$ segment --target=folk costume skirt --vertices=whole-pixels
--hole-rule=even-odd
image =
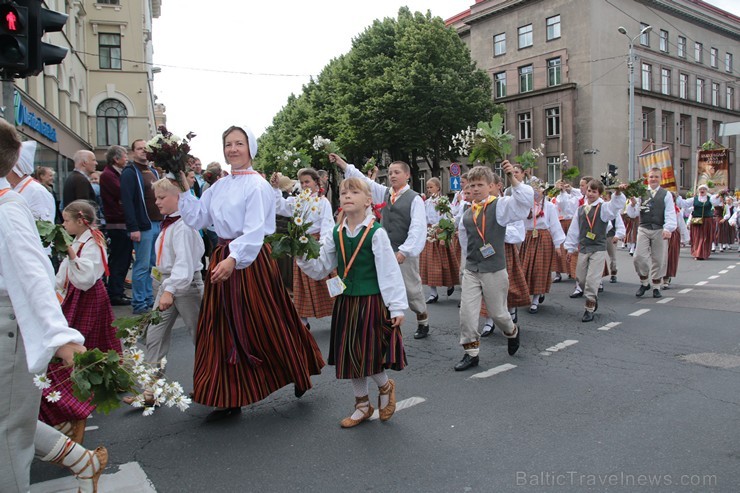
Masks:
[[[637,240],[637,234],[639,227],[639,216],[635,218],[631,218],[625,214],[623,214],[623,221],[625,225],[625,243],[630,244],[635,244]]]
[[[420,275],[423,285],[438,287],[439,286],[451,287],[460,284],[460,250],[454,247],[455,239],[444,245],[439,241],[427,241],[425,246],[420,256]]]
[[[666,272],[664,277],[671,278],[676,277],[679,261],[681,245],[681,240],[680,233],[677,228],[676,230],[674,230],[668,243],[668,248],[666,268]]]
[[[702,224],[690,224],[691,250],[692,257],[702,260],[709,258],[711,251],[711,247],[713,240],[715,227],[713,218],[709,217],[704,217]]]
[[[401,370],[406,366],[407,362],[400,328],[393,327],[388,311],[380,294],[365,296],[349,296],[341,295],[336,298],[332,317],[328,363],[335,366],[337,379],[362,378],[380,373],[386,369]]]
[[[717,225],[718,234],[716,243],[721,244],[726,244],[730,245],[734,244],[736,233],[735,227],[731,226],[728,220],[720,223],[718,220],[718,227]]]
[[[529,306],[531,298],[518,248],[516,245],[505,243],[506,259],[506,267],[508,272],[509,282],[509,288],[507,300],[507,307],[510,308]]]
[[[530,295],[549,293],[552,281],[551,273],[555,255],[555,249],[550,232],[544,229],[539,229],[537,237],[533,237],[533,230],[528,230],[520,251],[520,258],[523,264],[523,268]]]
[[[305,274],[293,260],[293,302],[300,317],[307,318],[323,318],[331,315],[333,310],[334,300],[329,294],[328,288],[325,280],[316,281]],[[318,240],[321,235],[315,234],[313,236]]]
[[[553,272],[560,273],[571,273],[570,266],[566,259],[567,253],[563,245],[561,245],[556,251],[554,264],[553,267]],[[560,219],[560,223],[566,236],[571,223],[573,219]]]
[[[79,290],[70,283],[66,297],[62,304],[62,310],[70,327],[76,328],[85,338],[86,349],[100,349],[103,353],[112,349],[121,354],[122,349],[121,342],[116,336],[116,330],[111,325],[114,317],[108,294],[101,278],[87,291]],[[38,419],[51,426],[68,421],[86,419],[95,408],[89,401],[81,402],[73,395],[70,377],[73,370],[60,363],[49,363],[47,374],[52,382],[52,387],[44,390]],[[60,391],[61,397],[58,402],[49,403],[45,397],[54,391]]]
[[[212,283],[210,275],[215,266],[229,255],[228,240],[220,240],[212,254],[196,333],[194,372],[194,401],[207,406],[222,407],[241,407],[261,400],[290,383],[294,383],[297,390],[306,390],[312,387],[310,376],[320,374],[324,361],[313,337],[303,325],[283,283],[269,245],[264,245],[254,261],[249,267],[235,270],[227,281],[217,284]]]

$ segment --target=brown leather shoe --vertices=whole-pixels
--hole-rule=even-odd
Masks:
[[[380,421],[386,421],[390,419],[394,413],[396,408],[395,383],[393,379],[389,379],[385,386],[379,388],[378,405],[379,415]],[[388,403],[385,407],[381,407],[381,395],[388,395],[389,397]]]
[[[371,417],[374,411],[373,407],[369,403],[369,399],[368,395],[363,397],[356,397],[355,400],[356,400],[355,409],[359,410],[367,404],[368,408],[364,415],[359,419],[356,420],[351,417],[351,415],[340,422],[340,426],[343,428],[351,428],[356,426],[363,422]]]

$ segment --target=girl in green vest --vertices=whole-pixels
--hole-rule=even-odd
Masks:
[[[379,388],[378,405],[380,421],[389,420],[396,408],[395,382],[387,377],[386,369],[401,370],[407,365],[400,327],[404,319],[404,312],[408,306],[403,278],[386,232],[376,221],[370,210],[372,196],[367,184],[359,178],[347,178],[340,185],[340,203],[345,217],[324,240],[319,258],[311,260],[297,259],[298,266],[311,278],[320,281],[336,269],[338,276],[327,280],[330,293],[336,297],[332,317],[328,363],[335,366],[337,379],[348,379],[352,381],[355,399],[355,412],[340,423],[343,428],[351,428],[370,418],[374,411],[368,396],[368,378],[372,379]]]

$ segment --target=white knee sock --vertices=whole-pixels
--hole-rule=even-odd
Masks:
[[[540,295],[538,294],[534,294],[536,295],[533,295],[531,304],[535,306],[538,306],[539,302],[539,299]]]
[[[376,385],[380,388],[384,386],[388,383],[388,377],[385,371],[374,375],[369,378],[372,378]],[[382,408],[386,407],[389,401],[389,395],[384,395],[380,394],[380,407]]]
[[[438,296],[438,294],[437,287],[431,286],[429,286],[429,296]]]
[[[368,397],[368,382],[366,377],[361,378],[351,379],[354,395],[356,398],[361,397]],[[362,405],[355,409],[354,413],[351,415],[351,419],[358,420],[364,416],[368,409],[369,405],[369,401],[363,405]]]

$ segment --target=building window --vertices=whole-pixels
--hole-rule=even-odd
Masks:
[[[642,121],[642,134],[643,138],[642,140],[646,141],[650,140],[651,135],[650,131],[649,118],[649,113],[643,109],[641,123]]]
[[[667,143],[671,143],[671,137],[670,133],[672,122],[672,114],[666,112],[662,112],[661,130],[661,134],[662,142]]]
[[[707,129],[708,131],[707,123],[707,119],[697,118],[697,128],[696,126],[697,134],[697,142],[702,143],[706,142],[708,140],[707,135]]]
[[[640,44],[644,46],[649,47],[650,45],[650,40],[649,31],[645,32],[643,32],[640,36]],[[649,24],[644,23],[640,23],[640,25],[641,31],[650,26],[649,25]]]
[[[531,24],[518,28],[518,37],[519,49],[529,47],[533,45],[533,29]]]
[[[651,82],[652,80],[652,67],[650,64],[642,63],[642,89],[648,91],[652,90]]]
[[[101,69],[121,69],[121,38],[120,34],[109,34],[99,33],[99,63]]]
[[[696,63],[703,63],[703,47],[702,43],[696,42],[695,43],[695,53],[694,57]]]
[[[679,97],[682,99],[688,99],[688,75],[680,72],[679,77]]]
[[[696,102],[700,103],[704,102],[703,94],[704,90],[704,79],[698,78],[696,80]]]
[[[734,71],[733,70],[733,55],[730,53],[726,53],[725,58],[725,71],[730,72]]]
[[[718,68],[718,51],[717,49],[712,47],[711,49],[710,47],[710,66],[714,68]]]
[[[96,3],[102,4],[113,5],[118,5],[120,4],[120,0],[96,0]]]
[[[547,169],[548,177],[547,179],[548,183],[554,183],[561,179],[561,168],[559,164],[559,156],[547,156]]]
[[[678,56],[684,58],[686,57],[686,38],[682,36],[678,36],[677,54]]]
[[[547,60],[548,72],[548,87],[556,86],[561,84],[561,57],[551,59]]]
[[[684,145],[688,144],[687,143],[686,134],[687,126],[687,122],[686,118],[682,115],[679,121],[679,144]]]
[[[734,109],[734,88],[732,87],[727,87],[726,90],[726,109],[730,110]]]
[[[519,138],[520,141],[531,140],[532,136],[532,127],[531,114],[532,113],[528,112],[518,114]]]
[[[659,37],[660,35],[659,42],[659,48],[661,52],[668,53],[669,51],[669,35],[668,31],[662,30],[660,30]]]
[[[502,72],[494,74],[495,88],[495,98],[502,98],[506,97],[506,72]]]
[[[546,37],[547,41],[553,40],[561,37],[561,32],[560,15],[555,15],[557,16],[550,17],[546,19]]]
[[[719,106],[720,88],[719,84],[717,83],[712,83],[712,89],[711,104],[714,106]]]
[[[681,159],[679,165],[679,172],[680,186],[684,186],[688,183],[686,179],[687,171],[689,168],[688,164],[688,160],[684,159]]]
[[[560,135],[560,127],[561,123],[560,116],[560,107],[553,107],[545,110],[546,118],[547,133],[547,137],[555,137]]]
[[[506,54],[506,37],[505,33],[501,33],[493,36],[493,40],[494,46],[494,56],[500,56]]]
[[[112,99],[107,99],[100,103],[96,112],[97,136],[97,145],[102,146],[119,145],[128,146],[127,112],[126,108],[120,101]]]
[[[713,140],[719,141],[720,137],[719,133],[722,122],[720,121],[713,121],[712,136]]]
[[[528,65],[520,68],[519,67],[520,88],[519,92],[522,93],[529,92],[533,90],[533,65]]]
[[[661,93],[667,95],[671,95],[671,70],[666,68],[661,68]]]

